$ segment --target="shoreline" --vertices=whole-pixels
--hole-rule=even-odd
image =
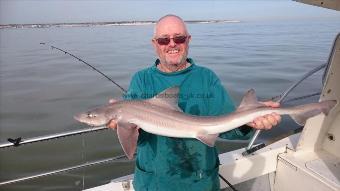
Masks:
[[[156,21],[115,21],[113,22],[89,22],[69,23],[49,23],[29,24],[4,24],[0,25],[0,29],[10,29],[15,28],[13,29],[30,28],[40,28],[61,27],[80,27],[101,26],[131,26],[148,25],[152,25],[156,23]],[[241,21],[235,20],[187,20],[186,23],[191,24],[201,24],[220,23],[238,23]]]

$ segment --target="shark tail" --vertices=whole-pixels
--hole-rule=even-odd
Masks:
[[[328,101],[324,101],[311,105],[308,110],[303,110],[294,114],[290,114],[291,118],[298,124],[302,126],[305,125],[306,122],[308,118],[313,117],[321,113],[328,115],[329,111],[335,106],[337,102],[334,100],[326,100]]]

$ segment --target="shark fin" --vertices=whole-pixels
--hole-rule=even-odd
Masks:
[[[293,120],[298,124],[302,126],[304,126],[308,118],[315,116],[321,113],[322,111],[318,109],[313,109],[315,110],[311,110],[307,112],[295,114],[292,114],[290,115]]]
[[[238,108],[237,107],[237,111],[242,111],[251,109],[265,106],[265,105],[258,102],[255,91],[254,89],[251,89],[247,91],[242,100]]]
[[[137,126],[133,124],[124,122],[118,121],[117,126],[117,133],[119,141],[122,147],[124,152],[129,160],[133,159],[134,154],[136,150],[138,137],[139,134]]]
[[[203,143],[211,147],[213,147],[215,143],[218,136],[218,134],[208,134],[204,132],[201,132],[197,134],[196,139],[197,139]]]
[[[320,103],[322,104],[321,111],[326,115],[328,115],[329,111],[337,104],[337,101],[335,100],[327,100],[325,101],[321,101]]]
[[[156,96],[148,100],[147,101],[155,105],[165,108],[182,112],[182,111],[178,106],[179,88],[178,86],[174,86],[174,87],[169,88],[156,95]]]
[[[337,101],[331,100],[326,100],[328,101],[323,101],[319,103],[319,106],[321,106],[311,110],[309,110],[306,112],[299,113],[290,115],[293,120],[298,124],[302,126],[305,125],[307,119],[311,117],[315,116],[321,113],[328,115],[329,111],[335,106],[336,102]]]
[[[305,125],[306,121],[306,120],[309,118],[303,115],[296,114],[294,115],[290,115],[290,116],[298,125],[303,126]]]

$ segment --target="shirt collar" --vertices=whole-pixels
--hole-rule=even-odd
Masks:
[[[195,64],[192,58],[188,58],[185,60],[191,64],[189,67],[188,67],[182,70],[173,72],[164,72],[158,69],[157,66],[159,63],[160,65],[160,60],[158,59],[156,59],[155,63],[152,68],[158,72],[165,75],[176,75],[188,72],[189,71],[195,66]]]

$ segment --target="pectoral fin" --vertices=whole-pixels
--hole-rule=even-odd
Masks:
[[[196,139],[200,140],[203,143],[211,147],[213,147],[215,143],[218,136],[218,134],[208,134],[204,132],[201,132],[197,134]]]
[[[133,124],[129,123],[122,122],[118,122],[117,125],[117,132],[118,138],[123,150],[125,153],[128,159],[133,159],[134,154],[136,150],[138,137],[139,134],[137,126]]]

